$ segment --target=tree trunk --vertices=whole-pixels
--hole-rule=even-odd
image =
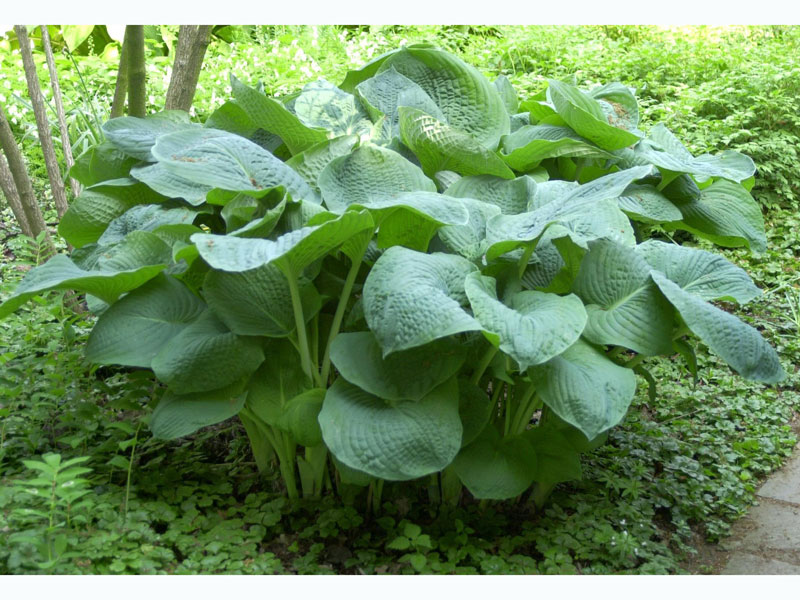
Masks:
[[[127,70],[127,49],[129,46],[129,39],[128,28],[126,28],[120,53],[120,58],[116,82],[114,95],[112,103],[110,118],[115,118],[123,116],[128,83]]]
[[[44,231],[52,253],[55,251],[46,228],[45,222],[38,204],[20,152],[2,108],[0,106],[0,145],[5,155],[26,221],[34,238]]]
[[[26,216],[10,170],[3,154],[0,154],[0,187],[18,223],[23,234],[29,237],[35,237],[34,233],[29,224]]]
[[[129,44],[126,49],[127,59],[128,115],[135,117],[146,117],[146,77],[144,43],[144,31],[142,25],[126,25],[125,43]]]
[[[58,119],[65,165],[68,173],[74,164],[74,160],[66,122],[57,72],[47,25],[41,25],[42,35],[42,43],[46,58],[52,88],[55,107]],[[78,196],[81,190],[80,185],[74,178],[70,177],[69,180],[71,189],[74,197]]]
[[[34,60],[25,26],[16,25],[14,28],[16,32],[22,57],[28,89],[36,120],[39,140],[42,149],[50,183],[51,190],[55,203],[58,216],[61,217],[68,209],[66,195],[52,139],[50,126],[47,116]]]
[[[210,41],[211,26],[205,25],[181,25],[179,31],[178,42],[171,76],[166,98],[165,109],[170,110],[176,109],[189,112],[196,89],[205,53]]]

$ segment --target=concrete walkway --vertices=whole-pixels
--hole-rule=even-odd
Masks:
[[[753,508],[748,515],[734,525],[732,537],[723,543],[723,547],[730,552],[728,563],[722,571],[725,575],[744,574],[754,575],[761,574],[800,574],[800,449],[796,448],[793,456],[785,466],[765,482],[757,493],[759,505]]]

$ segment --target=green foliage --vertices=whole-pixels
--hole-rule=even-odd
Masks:
[[[548,508],[536,514],[512,504],[427,511],[427,503],[461,496],[451,468],[432,478],[378,487],[342,463],[329,485],[316,467],[322,454],[288,448],[293,441],[315,445],[307,429],[320,387],[303,396],[303,371],[297,358],[295,320],[288,280],[276,266],[266,281],[282,282],[282,309],[276,321],[249,273],[206,272],[199,262],[187,272],[167,275],[200,301],[197,290],[233,333],[246,336],[254,321],[279,330],[285,339],[271,338],[253,382],[286,380],[299,383],[299,389],[261,390],[252,411],[279,425],[266,432],[241,412],[254,453],[246,450],[242,428],[228,421],[174,442],[160,442],[135,426],[164,393],[148,373],[101,367],[95,377],[81,355],[94,316],[66,316],[60,291],[32,299],[27,310],[0,323],[6,348],[0,349],[3,482],[0,488],[0,562],[3,572],[35,572],[40,556],[33,542],[9,542],[6,533],[28,527],[14,508],[31,506],[30,496],[8,485],[28,477],[19,459],[55,451],[64,456],[92,455],[94,493],[90,524],[64,529],[68,549],[80,548],[82,556],[56,562],[53,572],[115,573],[198,572],[651,573],[680,572],[679,560],[697,543],[696,533],[716,540],[752,500],[758,478],[778,465],[796,439],[785,424],[797,406],[793,375],[778,389],[739,380],[701,346],[678,345],[697,386],[688,385],[680,360],[634,357],[636,373],[648,373],[658,385],[658,397],[636,396],[626,419],[608,434],[609,442],[582,459],[583,480],[559,485]],[[432,36],[473,63],[505,69],[522,96],[542,91],[545,77],[562,80],[572,72],[583,88],[612,78],[638,87],[642,131],[658,120],[666,122],[696,155],[730,148],[719,140],[739,132],[736,122],[759,94],[748,82],[770,91],[779,79],[744,73],[748,66],[765,57],[777,66],[794,40],[790,29],[777,46],[768,27],[706,41],[714,32],[664,33],[648,27],[603,28],[603,44],[593,41],[597,29],[505,30],[506,38],[454,28],[400,28],[336,30],[336,28],[232,28],[231,45],[213,42],[194,111],[207,116],[219,101],[213,94],[227,83],[230,54],[247,52],[247,67],[234,64],[236,75],[248,82],[254,66],[272,94],[299,89],[321,64],[328,79],[340,81],[346,69],[392,46],[385,36]],[[386,222],[387,244],[428,244],[428,250],[453,252],[479,265],[487,250],[486,223],[500,213],[514,215],[543,207],[545,198],[531,185],[548,177],[537,156],[526,150],[528,158],[505,163],[528,176],[499,181],[436,172],[432,182],[465,205],[467,224],[456,222],[426,198],[368,199],[359,206]],[[384,369],[415,369],[413,359],[425,346],[383,356],[365,322],[362,302],[351,302],[342,310],[340,343],[326,344],[326,334],[339,310],[335,302],[352,273],[352,297],[357,299],[378,252],[372,244],[356,274],[345,255],[330,255],[304,272],[298,290],[306,323],[311,369],[340,375],[371,394],[390,398],[394,392],[369,387]],[[319,226],[312,207],[294,206],[293,198],[240,196],[232,200],[190,181],[170,179],[164,195],[183,197],[201,212],[178,202],[165,204],[189,210],[194,229],[162,229],[158,237],[188,263],[196,255],[188,236],[198,232],[274,238],[288,227]],[[757,328],[789,363],[797,362],[797,326],[791,316],[797,289],[795,217],[787,212],[767,216],[769,244],[765,255],[750,257],[743,251],[724,252],[730,260],[747,268],[766,293],[750,301],[742,320]],[[512,376],[487,324],[483,349],[451,337],[439,339],[470,352],[464,365],[477,365],[488,354],[486,373],[498,382],[493,412],[489,394],[459,377],[459,412],[465,444],[476,440],[488,420],[501,435],[540,418],[540,399],[505,392],[530,386]],[[571,240],[586,229],[566,223],[573,236],[544,233],[523,276],[524,286],[566,298],[585,258],[595,256]],[[610,216],[625,212],[622,241],[662,235],[663,223],[683,219],[680,195],[667,196],[646,181],[629,185],[616,201],[597,204]],[[775,122],[748,147],[732,145],[754,157],[760,169],[753,195],[761,202],[794,202],[791,176],[794,163],[781,145],[771,158],[762,153],[777,136],[790,148],[795,137]],[[538,456],[536,482],[577,478],[576,465],[546,451],[557,440],[581,440],[537,425],[527,431],[546,434],[547,445],[525,440]],[[358,149],[351,135],[287,161],[317,193],[316,179],[330,160]],[[280,472],[311,493],[332,484],[350,506],[329,498],[300,506],[252,489],[282,490],[271,462],[291,464],[293,455],[300,460]],[[98,256],[92,248],[113,220],[132,206],[126,198],[109,203],[122,209],[97,223],[76,259],[87,270]],[[533,76],[512,72],[500,57],[521,43],[537,45],[526,59],[542,59]],[[559,160],[549,175],[587,182],[601,174],[589,164]],[[698,117],[693,106],[724,94],[735,118]],[[663,261],[657,268],[682,288],[693,288],[708,302],[701,279],[672,272]],[[236,287],[252,309],[222,311],[233,304],[218,293],[241,275]],[[778,94],[760,108],[755,124],[765,123],[794,97]],[[3,264],[3,294],[9,294],[20,275],[15,262]],[[365,373],[351,371],[366,348],[376,355]],[[105,64],[97,62],[98,91],[113,84]],[[341,346],[350,335],[362,336],[351,358]],[[286,161],[288,155],[271,139],[257,141]],[[752,285],[746,275],[740,290],[722,301],[745,298]],[[520,291],[497,286],[498,305]],[[511,131],[529,125],[528,119],[511,116]],[[519,402],[519,410],[503,413],[504,398]],[[517,136],[514,148],[523,148],[538,137]],[[506,286],[514,278],[493,272],[485,274]],[[129,174],[130,163],[117,175],[103,174],[94,183]],[[250,476],[254,461],[264,472],[260,483]],[[618,361],[631,355],[616,347],[608,355]],[[510,135],[497,148],[510,158]],[[676,38],[666,60],[663,39]],[[589,147],[588,156],[605,157],[603,149]],[[135,167],[133,176],[145,181],[145,168]],[[161,80],[150,83],[158,99]],[[738,239],[759,245],[757,235]],[[724,260],[710,270],[732,268]],[[105,307],[89,297],[93,311]],[[436,233],[418,232],[421,222]],[[748,52],[729,52],[746,43]],[[85,70],[94,57],[79,60]],[[503,193],[505,180],[516,192]],[[721,89],[737,76],[738,85]]]
[[[241,414],[262,471],[275,455],[290,499],[338,488],[326,475],[329,451],[339,464],[380,480],[401,481],[437,474],[449,466],[476,499],[515,498],[537,483],[531,499],[540,506],[555,483],[579,473],[548,450],[547,438],[575,462],[584,445],[620,423],[633,399],[644,356],[673,354],[673,342],[693,333],[744,377],[773,384],[785,376],[776,353],[755,329],[709,302],[721,298],[749,301],[724,284],[697,288],[696,281],[727,262],[687,247],[677,259],[659,242],[637,243],[632,223],[641,218],[668,231],[683,229],[721,245],[765,250],[764,220],[742,182],[753,176],[753,161],[734,151],[694,157],[663,124],[639,131],[639,111],[633,92],[617,82],[586,92],[569,83],[550,79],[545,90],[520,103],[509,82],[494,84],[456,56],[422,43],[389,52],[344,79],[349,92],[321,80],[285,103],[232,79],[238,122],[215,118],[202,127],[178,111],[114,119],[102,126],[108,143],[92,148],[97,159],[78,169],[95,182],[86,193],[102,188],[108,210],[87,210],[79,197],[60,228],[78,247],[71,258],[61,255],[30,271],[0,308],[3,317],[46,290],[77,289],[100,301],[99,320],[89,339],[89,357],[94,363],[149,368],[167,388],[149,422],[155,437],[173,439]],[[404,365],[408,378],[425,383],[431,360],[404,362],[397,354],[438,344],[454,346],[459,358],[413,393],[382,385],[380,373]],[[525,167],[497,152],[511,131],[511,110],[520,108],[526,121],[514,134],[527,130]],[[278,370],[278,381],[295,379],[289,389],[263,380],[267,356],[292,352],[300,366]],[[556,126],[581,143],[577,147],[540,144],[541,127]],[[644,191],[672,210],[630,206]],[[364,344],[347,343],[359,334],[371,343],[372,361],[363,361]],[[709,262],[687,274],[674,262]],[[231,302],[219,280],[241,287]],[[488,401],[493,418],[474,417]],[[460,186],[459,179],[477,178],[472,186]],[[300,156],[310,168],[296,170]],[[650,233],[639,227],[639,242]],[[754,287],[742,270],[743,285]],[[620,360],[626,350],[639,355]]]

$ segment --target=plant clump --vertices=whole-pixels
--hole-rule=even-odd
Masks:
[[[540,505],[558,482],[581,478],[580,454],[596,447],[625,416],[641,376],[655,393],[655,381],[641,363],[645,357],[679,355],[696,376],[693,344],[703,343],[745,378],[775,384],[784,374],[777,355],[756,330],[712,302],[746,303],[761,294],[745,271],[712,252],[653,239],[653,231],[683,230],[721,246],[766,249],[762,214],[750,194],[755,167],[750,158],[733,151],[694,157],[663,124],[641,132],[636,98],[630,89],[616,82],[586,91],[556,80],[523,101],[504,76],[492,81],[453,55],[424,44],[393,50],[348,75],[339,87],[321,79],[289,97],[275,98],[232,78],[233,96],[200,125],[179,111],[112,119],[103,126],[106,140],[84,153],[70,173],[87,187],[60,221],[59,234],[76,249],[32,270],[0,308],[0,318],[47,289],[74,289],[83,292],[98,318],[85,349],[92,363],[151,369],[166,389],[149,422],[154,436],[171,440],[237,415],[244,425],[260,470],[277,463],[289,497],[346,494],[368,486],[378,504],[382,482],[434,476],[442,502],[456,502],[465,488],[477,499],[511,499],[530,490]]]

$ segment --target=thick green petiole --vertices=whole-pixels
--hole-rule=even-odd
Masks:
[[[322,363],[321,381],[323,386],[327,384],[329,373],[330,375],[330,351],[332,343],[338,334],[353,287],[361,265],[361,261],[366,250],[366,244],[358,260],[354,260],[347,275],[339,302],[333,320],[328,338]]]
[[[297,336],[303,370],[310,380],[318,386],[323,388],[318,370],[314,369],[310,353],[309,343],[305,323],[297,278],[286,274],[289,286],[296,327]]]
[[[485,353],[481,360],[481,361],[473,374],[471,380],[475,385],[479,384],[481,378],[499,349],[491,345]]]

